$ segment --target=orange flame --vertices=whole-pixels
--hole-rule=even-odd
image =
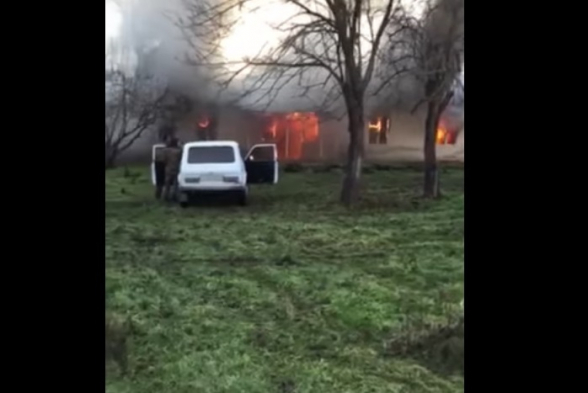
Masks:
[[[319,128],[318,117],[313,113],[291,112],[293,113],[271,115],[269,118],[269,123],[266,123],[266,136],[271,138],[278,148],[278,154],[280,158],[293,159],[301,159],[304,144],[314,142],[319,137]]]
[[[205,128],[209,126],[210,125],[210,121],[208,117],[207,116],[203,116],[197,123],[200,128]]]
[[[437,128],[436,139],[436,143],[439,144],[446,144],[447,134],[448,134],[446,128],[442,125],[441,125]]]
[[[370,130],[374,130],[379,133],[382,131],[382,118],[380,117],[378,117],[376,121],[372,123],[371,120],[368,124],[368,129]]]
[[[458,131],[456,130],[449,130],[442,120],[438,126],[436,133],[436,144],[442,145],[449,144],[455,144],[457,139]]]

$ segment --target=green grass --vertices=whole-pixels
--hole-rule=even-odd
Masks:
[[[128,372],[122,375],[111,364],[108,369],[106,390],[110,393],[189,393],[275,393],[460,392],[463,388],[463,374],[441,372],[412,356],[391,353],[387,343],[407,333],[410,326],[423,323],[441,323],[454,314],[463,296],[463,171],[449,168],[442,173],[444,199],[429,202],[419,198],[422,173],[409,169],[372,171],[364,176],[365,190],[361,203],[349,212],[336,204],[342,175],[337,170],[327,173],[282,173],[279,185],[272,187],[257,186],[251,189],[250,206],[203,206],[185,209],[154,203],[146,169],[106,172],[106,311],[117,320],[128,321]]]

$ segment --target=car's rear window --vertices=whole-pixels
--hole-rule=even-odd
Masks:
[[[233,147],[229,146],[199,146],[195,147],[189,147],[187,161],[190,164],[219,163],[231,163],[235,162],[235,155]]]

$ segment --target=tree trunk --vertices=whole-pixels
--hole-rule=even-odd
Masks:
[[[350,139],[347,156],[346,171],[341,192],[340,199],[343,204],[348,207],[357,201],[359,196],[360,182],[364,153],[364,125],[363,112],[362,108],[357,108],[349,112],[349,126]]]
[[[436,138],[439,116],[438,105],[433,102],[429,102],[427,106],[427,114],[425,122],[424,156],[424,198],[436,198],[440,196],[439,177],[436,154]]]
[[[115,165],[115,163],[118,153],[116,148],[107,144],[105,146],[105,170],[113,168]]]
[[[111,169],[115,167],[115,161],[114,157],[110,156],[112,157],[107,157],[105,161],[105,170],[107,169]]]

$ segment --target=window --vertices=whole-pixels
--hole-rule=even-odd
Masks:
[[[450,129],[446,126],[444,122],[440,122],[440,123],[437,129],[436,136],[436,144],[440,145],[444,145],[448,144],[453,145],[457,142],[458,130],[454,129]]]
[[[250,156],[247,158],[251,161],[274,161],[274,150],[273,146],[259,146],[252,150]]]
[[[188,153],[187,162],[190,164],[215,163],[231,163],[235,162],[235,156],[233,147],[229,146],[198,146],[189,148]]]
[[[369,144],[387,144],[387,137],[389,132],[390,124],[390,119],[387,117],[377,117],[369,122],[368,121]]]

